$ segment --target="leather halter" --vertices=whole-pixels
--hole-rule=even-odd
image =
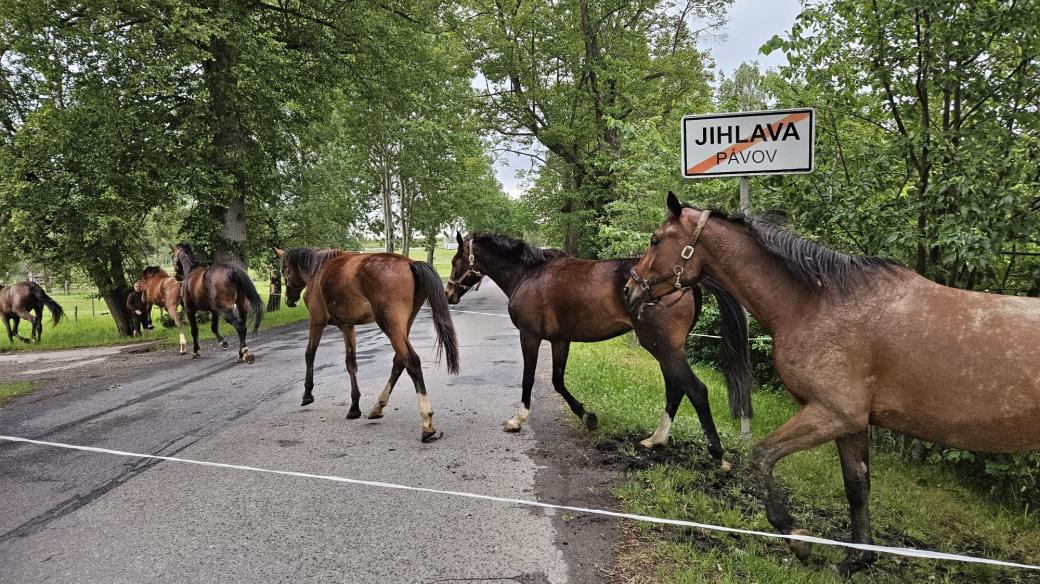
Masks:
[[[697,243],[711,211],[705,209],[701,214],[691,239],[690,243],[683,248],[680,254],[683,260],[682,264],[676,264],[672,270],[672,274],[665,274],[649,280],[647,280],[639,276],[634,267],[630,269],[630,275],[645,293],[649,294],[651,288],[657,284],[675,277],[674,287],[678,290],[688,291],[691,287],[685,286],[681,283],[681,277],[689,260],[693,257]],[[651,298],[651,301],[656,301],[658,298]]]
[[[471,288],[478,291],[484,277],[486,275],[475,268],[475,257],[473,251],[473,239],[468,240],[469,250],[468,257],[469,265],[467,269],[457,281],[449,277],[448,283],[453,285],[465,291]],[[474,275],[478,278],[474,283],[468,284],[462,284],[462,281],[470,275]]]

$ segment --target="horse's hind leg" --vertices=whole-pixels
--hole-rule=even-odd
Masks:
[[[44,319],[44,308],[41,304],[35,311],[36,315],[34,323],[33,336],[37,345],[42,342],[42,334]]]
[[[521,331],[520,340],[524,363],[521,403],[516,415],[505,423],[504,432],[518,432],[527,421],[530,413],[530,398],[533,385],[541,339],[536,336]]]
[[[572,395],[566,387],[564,382],[566,366],[569,354],[570,341],[557,341],[552,343],[553,370],[552,375],[552,381],[554,388],[564,399],[574,414],[578,416],[589,430],[595,430],[598,425],[598,419],[594,413],[585,410],[583,404]]]
[[[25,338],[18,335],[18,331],[19,321],[17,317],[15,320],[14,330],[17,337],[27,344],[31,343],[35,330],[36,319],[27,311],[19,311],[17,314],[19,318],[26,320],[30,323],[30,338]]]
[[[845,416],[838,415],[816,402],[810,402],[780,427],[755,446],[752,455],[752,465],[765,487],[766,494],[764,500],[768,520],[780,533],[805,535],[803,531],[794,529],[794,521],[789,512],[786,498],[776,484],[773,475],[774,465],[789,454],[809,449],[829,441],[852,435],[866,428],[867,420],[858,425]],[[793,553],[802,561],[807,561],[811,552],[811,543],[791,539],[788,544]]]
[[[13,344],[15,334],[12,329],[11,322],[11,318],[3,314],[3,320],[5,329],[9,339],[9,343]]]
[[[177,310],[177,304],[174,303],[171,311],[169,304],[166,307],[167,312],[175,324],[179,335],[179,354],[183,355],[187,353],[186,349],[187,343],[184,331],[183,321]]]
[[[190,325],[190,331],[192,336],[193,346],[192,359],[200,357],[200,348],[198,340],[198,330],[197,313],[193,310],[185,309],[185,313]]]
[[[240,347],[236,363],[253,363],[255,359],[246,346],[246,337],[247,331],[245,319],[237,315],[233,309],[225,309],[220,312],[221,316],[235,329],[238,335],[240,343]],[[227,343],[218,335],[222,347],[226,347]],[[212,329],[216,332],[217,327],[215,323]]]
[[[838,452],[841,462],[846,495],[850,509],[852,543],[872,544],[869,514],[869,493],[870,489],[869,466],[869,431],[865,429],[852,435],[837,439]],[[838,565],[838,571],[844,578],[876,562],[877,553],[867,550],[857,550],[849,548],[845,557]]]
[[[400,376],[403,372],[405,368],[404,360],[400,359],[395,353],[392,370],[389,378],[377,400],[368,414],[368,419],[377,419],[383,417],[383,410],[388,403],[391,394]]]
[[[397,318],[390,314],[381,319],[377,314],[377,321],[390,340],[395,352],[395,364],[399,359],[403,364],[405,370],[411,378],[415,387],[422,422],[421,439],[424,443],[438,438],[432,420],[433,411],[427,393],[419,357],[408,339],[408,319],[404,314]]]
[[[345,362],[351,385],[351,406],[346,415],[347,419],[355,419],[361,416],[359,402],[361,394],[357,380],[356,341],[356,332],[354,326],[349,325],[341,327],[345,345]]]
[[[222,315],[215,311],[214,310],[211,314],[211,330],[218,341],[219,344],[222,349],[228,349],[229,345],[225,339],[219,334],[219,321]]]

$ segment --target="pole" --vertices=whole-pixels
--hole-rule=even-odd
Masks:
[[[749,184],[749,180],[747,176],[740,176],[740,211],[743,213],[747,213],[749,209],[750,205]]]

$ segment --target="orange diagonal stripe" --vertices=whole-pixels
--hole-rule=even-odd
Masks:
[[[710,157],[687,169],[686,174],[699,174],[719,164],[718,153]],[[769,125],[773,132],[778,132],[780,124],[787,123],[792,124],[807,118],[810,112],[797,112],[789,115],[774,123]],[[762,140],[758,138],[754,141],[736,144],[720,152],[726,153],[728,159],[731,155],[749,148]]]

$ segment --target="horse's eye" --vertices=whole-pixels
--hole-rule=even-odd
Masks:
[[[650,241],[650,245],[655,248],[659,243],[660,241],[658,237],[653,235]]]

